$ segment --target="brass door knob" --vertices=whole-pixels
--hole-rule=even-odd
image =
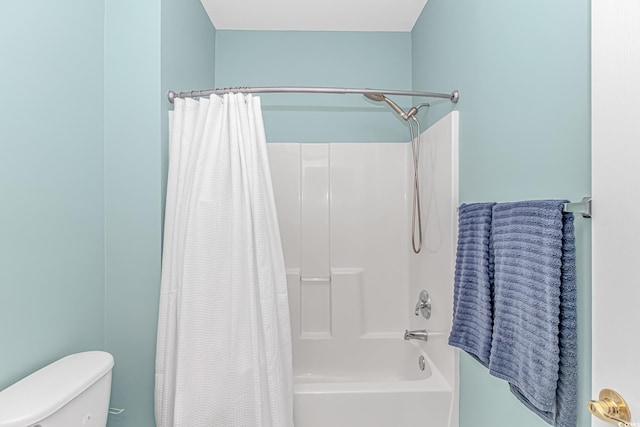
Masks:
[[[631,414],[627,404],[620,394],[610,389],[602,389],[599,394],[599,400],[592,400],[586,403],[588,410],[596,417],[606,422],[615,424],[617,423],[621,423],[625,424],[631,422]]]

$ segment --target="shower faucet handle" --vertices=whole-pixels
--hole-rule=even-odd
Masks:
[[[415,311],[416,316],[422,315],[425,319],[429,319],[431,316],[431,298],[426,290],[422,290],[419,295],[419,298],[416,304]]]

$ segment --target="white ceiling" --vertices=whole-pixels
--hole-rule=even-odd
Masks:
[[[214,26],[220,30],[285,30],[318,31],[391,31],[410,32],[428,0],[201,0]]]

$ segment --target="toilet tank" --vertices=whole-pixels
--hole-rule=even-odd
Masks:
[[[113,358],[109,353],[98,351],[90,351],[67,356],[37,371],[0,392],[0,427],[104,427],[107,421],[111,384],[111,371],[114,363]]]

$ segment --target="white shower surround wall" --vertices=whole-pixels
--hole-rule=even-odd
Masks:
[[[456,237],[458,113],[453,111],[421,135],[421,180],[423,208],[424,250],[417,256],[410,249],[412,169],[410,144],[406,143],[346,143],[322,144],[269,143],[268,149],[287,269],[294,353],[295,399],[294,407],[296,427],[334,426],[369,427],[438,425],[457,427],[457,352],[446,344],[451,318]],[[428,320],[413,316],[414,305],[421,289],[426,289],[433,298],[433,316]],[[406,328],[434,331],[429,342],[405,342],[401,336]],[[427,368],[420,372],[417,359],[422,354],[427,359]]]

